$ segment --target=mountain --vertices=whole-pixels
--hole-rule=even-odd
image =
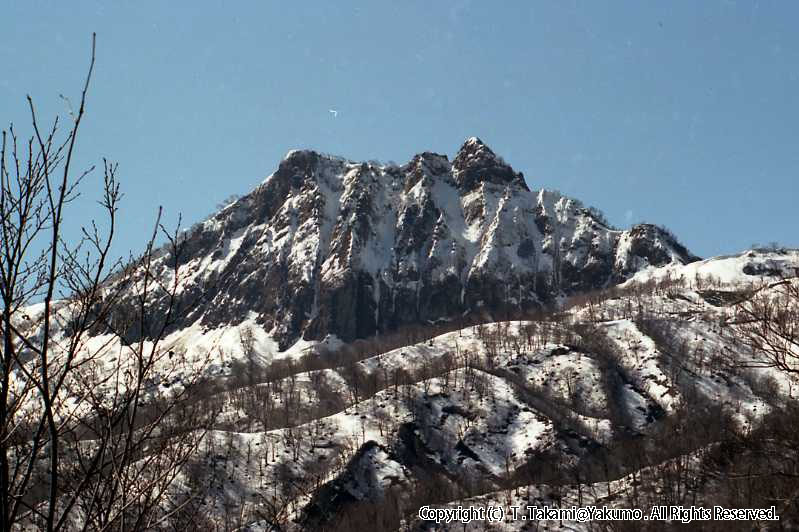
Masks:
[[[623,232],[610,227],[595,210],[584,208],[580,202],[549,190],[530,191],[523,177],[474,136],[463,144],[451,163],[446,156],[424,151],[403,166],[351,161],[306,150],[291,151],[262,185],[185,234],[184,253],[177,260],[185,273],[180,305],[191,310],[176,328],[195,323],[209,329],[253,319],[285,350],[299,339],[321,340],[330,335],[349,341],[399,329],[405,325],[474,319],[503,318],[547,306],[567,295],[617,285],[645,267],[687,263],[698,260],[669,233],[655,225],[641,224]],[[166,258],[164,265],[174,266],[175,258]]]
[[[799,524],[799,448],[795,353],[799,292],[799,251],[770,249],[702,260],[688,252],[667,230],[646,223],[623,231],[610,227],[598,212],[554,191],[531,191],[523,178],[477,138],[470,138],[452,159],[425,151],[403,166],[351,161],[310,151],[292,151],[259,187],[179,236],[176,248],[166,246],[102,285],[112,310],[91,293],[58,302],[53,321],[49,362],[61,379],[56,412],[77,425],[63,467],[85,467],[80,454],[110,439],[112,452],[129,448],[128,435],[143,435],[134,457],[121,473],[98,468],[102,481],[124,477],[127,489],[146,502],[142,515],[172,530],[482,530],[486,522],[442,523],[417,515],[421,506],[586,506],[648,509],[663,506],[777,507],[783,526]],[[16,389],[28,390],[19,412],[37,412],[42,405],[27,382],[40,370],[32,341],[12,374]],[[45,337],[42,303],[20,313],[14,325],[35,340]],[[564,519],[572,530],[598,530],[601,524]],[[523,528],[506,517],[495,529]],[[660,530],[655,524],[630,523],[630,529]],[[31,467],[46,480],[46,462]],[[163,317],[177,307],[176,321]]]

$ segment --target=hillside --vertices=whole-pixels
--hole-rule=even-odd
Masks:
[[[659,504],[720,504],[746,506],[720,478],[727,465],[719,448],[757,431],[761,424],[784,415],[795,381],[773,367],[749,367],[758,356],[744,345],[734,302],[719,302],[718,294],[739,294],[769,284],[770,278],[745,274],[748,264],[778,264],[799,267],[799,254],[754,253],[703,262],[698,276],[652,281],[663,272],[651,269],[647,280],[634,279],[622,287],[578,298],[565,312],[539,316],[535,319],[472,326],[359,360],[356,352],[331,364],[330,368],[305,371],[301,362],[289,375],[222,394],[222,422],[203,445],[193,482],[208,488],[200,505],[221,520],[233,506],[256,523],[251,529],[266,529],[277,520],[304,527],[357,530],[377,521],[394,530],[402,519],[412,520],[417,506],[473,503],[586,505],[591,504],[647,508]],[[664,483],[683,483],[676,491],[664,496]],[[709,276],[722,269],[730,275],[725,283]],[[697,270],[689,264],[681,273]]]

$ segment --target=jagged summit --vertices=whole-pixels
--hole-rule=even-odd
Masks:
[[[463,144],[459,150],[453,162],[453,167],[456,182],[460,188],[468,193],[484,182],[492,183],[498,185],[508,185],[515,184],[527,189],[522,173],[516,172],[477,137],[470,137]]]
[[[496,158],[496,155],[479,137],[473,136],[466,139],[459,148],[456,154],[455,160],[461,160],[471,158],[479,155],[488,158]]]
[[[284,350],[299,339],[321,339],[331,334],[347,341],[415,323],[459,319],[469,315],[506,316],[551,304],[563,296],[619,283],[646,267],[686,263],[697,259],[668,233],[654,226],[637,226],[627,232],[609,228],[578,201],[548,190],[530,192],[522,177],[475,136],[464,143],[451,164],[447,156],[424,151],[402,166],[353,161],[308,150],[289,151],[274,173],[252,192],[186,234],[186,254],[181,266],[187,273],[180,297],[203,300],[176,328],[197,322],[207,329],[254,319]]]
[[[461,146],[451,163],[447,155],[426,151],[414,155],[409,162],[399,168],[407,176],[406,188],[411,188],[425,175],[431,178],[442,178],[456,184],[458,189],[465,194],[473,191],[484,183],[500,186],[519,186],[528,190],[522,173],[518,173],[481,140],[477,137],[469,137]],[[288,152],[279,165],[278,169],[271,177],[288,181],[293,186],[300,186],[304,180],[319,178],[324,168],[339,167],[359,167],[366,171],[368,167],[380,168],[379,172],[391,172],[391,166],[377,162],[357,162],[345,158],[327,154],[323,154],[311,149],[296,149]]]

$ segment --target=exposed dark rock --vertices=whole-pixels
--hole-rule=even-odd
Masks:
[[[462,191],[469,192],[473,190],[483,182],[492,183],[498,185],[504,185],[515,184],[527,188],[521,173],[517,173],[478,138],[472,137],[462,145],[453,162],[455,181]]]

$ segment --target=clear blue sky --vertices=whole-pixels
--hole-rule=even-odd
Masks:
[[[179,211],[190,224],[208,215],[227,195],[247,192],[273,171],[289,148],[311,148],[356,159],[407,161],[414,153],[429,150],[453,155],[465,137],[477,135],[525,175],[532,188],[555,188],[600,208],[619,226],[644,220],[669,226],[694,252],[704,256],[740,251],[757,241],[799,246],[799,31],[799,2],[625,2],[230,2],[6,2],[0,18],[0,122],[28,126],[25,93],[33,95],[43,116],[66,112],[59,92],[77,99],[87,63],[91,31],[98,32],[97,67],[79,147],[79,161],[85,165],[106,156],[118,161],[126,195],[116,252],[139,249],[159,203],[173,219]],[[89,214],[95,181],[89,181],[69,223]]]

